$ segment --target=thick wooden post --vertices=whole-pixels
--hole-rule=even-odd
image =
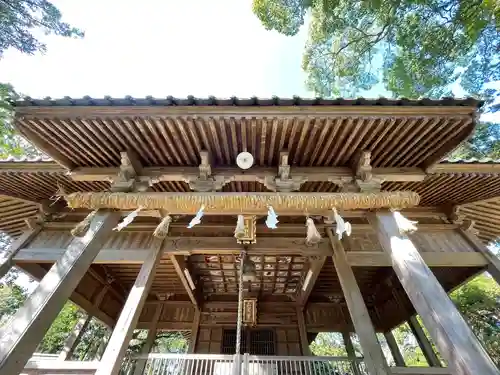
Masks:
[[[405,228],[399,227],[396,217],[401,218],[400,213],[384,212],[369,215],[369,220],[375,228],[380,242],[383,248],[391,257],[393,267],[397,276],[437,346],[454,374],[461,375],[498,375],[499,371],[480,344],[435,276],[423,260],[418,250],[410,239],[404,233]]]
[[[307,333],[305,321],[304,316],[304,314],[301,307],[297,307],[296,309],[299,332],[300,341],[301,345],[301,351],[303,356],[311,356],[311,354],[307,337]]]
[[[500,286],[500,259],[491,252],[481,241],[475,234],[467,230],[463,229],[459,229],[462,236],[476,251],[481,253],[485,257],[488,262],[488,266],[487,270]]]
[[[156,238],[153,242],[153,246],[141,268],[133,286],[129,294],[113,332],[95,375],[115,375],[119,373],[123,357],[127,348],[150,288],[153,281],[156,267],[162,255],[162,240]]]
[[[163,310],[164,305],[162,300],[156,307],[156,309],[149,327],[147,336],[144,344],[141,349],[141,354],[148,355],[153,347],[157,334],[157,326]],[[144,371],[146,364],[147,360],[143,359],[137,360],[134,372],[134,375],[142,375]]]
[[[12,260],[20,249],[24,247],[39,233],[42,228],[40,225],[35,225],[26,231],[11,244],[8,249],[4,252],[0,253],[0,279],[4,277],[8,272],[12,266]]]
[[[393,331],[389,331],[384,333],[387,343],[395,362],[395,365],[399,367],[406,367],[406,365],[404,359],[397,343],[392,332]]]
[[[432,346],[420,324],[415,316],[413,316],[407,321],[422,351],[427,362],[430,367],[442,367],[442,365]]]
[[[366,306],[357,283],[353,272],[349,264],[343,247],[340,241],[333,235],[332,230],[328,228],[326,230],[329,237],[333,251],[333,261],[343,292],[356,333],[358,334],[363,351],[365,362],[370,375],[388,375],[390,373],[380,346]]]
[[[38,286],[28,298],[22,306],[5,326],[0,329],[0,374],[19,374],[52,323],[86,272],[101,248],[104,241],[120,218],[120,212],[98,212],[92,221],[89,229],[83,237],[75,237],[62,257],[53,265],[40,282]]]
[[[68,337],[65,342],[63,350],[60,353],[58,359],[60,361],[64,361],[70,359],[73,353],[81,338],[92,318],[90,315],[86,315],[78,320],[73,330]]]
[[[188,353],[193,353],[195,352],[198,335],[200,322],[201,318],[201,310],[197,309],[195,309],[195,313],[192,327],[191,332],[191,339],[188,350]]]
[[[347,354],[348,358],[352,361],[353,365],[353,367],[354,375],[361,375],[361,372],[359,368],[355,351],[349,332],[342,332],[342,335],[344,344]]]

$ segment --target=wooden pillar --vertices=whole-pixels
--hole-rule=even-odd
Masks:
[[[406,365],[404,359],[397,343],[392,332],[393,331],[389,331],[384,333],[387,343],[395,362],[395,365],[399,367],[406,367]]]
[[[4,277],[8,272],[12,266],[12,260],[20,249],[24,247],[41,231],[42,227],[39,225],[35,225],[26,231],[11,244],[5,252],[0,253],[0,279]]]
[[[463,229],[459,229],[462,236],[476,251],[481,253],[485,257],[488,262],[488,266],[487,270],[500,286],[500,259],[491,252],[481,241],[475,234],[470,231]]]
[[[150,288],[153,281],[156,267],[160,260],[162,255],[162,245],[163,241],[156,238],[153,242],[153,246],[144,262],[129,294],[113,332],[95,375],[114,375],[118,374],[121,366],[123,357],[127,348]]]
[[[349,264],[343,247],[340,241],[333,235],[332,230],[328,228],[326,230],[333,249],[333,261],[343,292],[356,333],[358,334],[363,351],[365,363],[370,375],[388,375],[390,373],[380,346],[366,306],[357,283],[353,272]]]
[[[352,361],[353,365],[354,375],[361,375],[361,372],[359,368],[358,363],[356,360],[357,358],[353,344],[349,332],[342,332],[342,335],[344,344],[347,354],[348,358]]]
[[[435,276],[423,260],[417,248],[403,231],[407,230],[403,217],[398,213],[388,212],[378,212],[369,216],[369,220],[375,228],[380,242],[384,250],[390,255],[395,272],[417,312],[420,316],[442,355],[448,363],[452,373],[462,375],[498,375],[498,370],[460,314],[455,306]]]
[[[157,330],[158,322],[161,316],[163,310],[164,304],[162,300],[156,307],[156,309],[149,327],[146,339],[141,349],[141,355],[148,355],[153,347],[157,334]],[[134,375],[142,375],[143,372],[146,365],[147,360],[143,359],[137,360],[134,372]]]
[[[188,353],[194,353],[196,349],[197,340],[198,336],[199,328],[201,317],[201,310],[197,309],[195,309],[195,313],[192,327],[191,332],[191,339],[188,350]]]
[[[93,316],[87,315],[78,320],[69,336],[66,340],[63,349],[59,355],[58,360],[63,361],[70,359],[83,334],[91,320]]]
[[[408,323],[424,355],[429,366],[434,367],[442,367],[442,365],[432,346],[420,324],[415,316],[414,316],[409,319]]]
[[[311,353],[307,337],[307,333],[305,321],[303,312],[301,307],[297,307],[296,309],[299,332],[300,341],[301,345],[301,351],[303,356],[311,356]]]
[[[12,318],[9,323],[0,329],[0,374],[19,374],[52,323],[86,272],[101,248],[106,238],[121,218],[119,212],[102,211],[97,213],[91,223],[88,232],[82,237],[73,238],[66,251],[58,261],[53,265],[40,282],[38,286]]]

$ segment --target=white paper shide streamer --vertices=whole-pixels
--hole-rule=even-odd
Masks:
[[[205,206],[203,204],[198,211],[195,217],[189,223],[187,228],[192,228],[196,225],[200,224],[201,222],[201,218],[202,218],[204,214],[204,210]]]
[[[319,243],[321,240],[321,236],[316,227],[312,218],[308,217],[306,220],[306,229],[307,227],[306,236],[306,244],[309,245],[313,245]]]
[[[127,226],[137,217],[139,213],[143,208],[144,207],[139,207],[126,216],[113,230],[116,231],[120,231]]]
[[[352,228],[350,223],[349,222],[345,222],[343,218],[339,215],[336,209],[337,208],[332,208],[333,214],[334,212],[334,217],[337,225],[336,226],[336,233],[339,240],[341,240],[344,232],[347,236],[351,236]]]
[[[399,211],[394,211],[393,214],[394,218],[401,233],[401,234],[410,233],[416,231],[417,229],[416,224],[419,222],[409,220],[402,215]]]
[[[268,206],[268,213],[267,217],[266,222],[265,222],[268,228],[273,229],[277,229],[278,220],[278,216],[275,212],[272,206]]]
[[[244,217],[243,215],[239,215],[238,214],[236,227],[234,233],[234,237],[238,239],[244,236],[245,234],[245,230]]]

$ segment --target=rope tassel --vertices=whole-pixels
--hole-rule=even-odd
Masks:
[[[88,214],[86,218],[79,223],[71,230],[71,234],[75,237],[82,237],[85,235],[89,228],[91,223],[98,211],[99,210],[95,210]]]
[[[306,220],[307,233],[306,238],[306,244],[309,245],[313,245],[319,243],[321,240],[321,236],[316,227],[314,223],[313,219],[312,219],[308,217]]]
[[[171,216],[167,215],[162,220],[156,228],[154,232],[153,231],[153,236],[159,238],[165,238],[168,234],[169,230],[169,226],[172,220]]]

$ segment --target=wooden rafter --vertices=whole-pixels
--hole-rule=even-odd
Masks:
[[[305,306],[313,289],[317,279],[326,260],[326,256],[318,256],[310,260],[310,267],[308,273],[311,272],[309,277],[307,273],[301,287],[301,291],[297,299],[297,303],[303,310]],[[307,286],[306,284],[304,290],[304,284],[307,280]]]
[[[196,289],[200,289],[200,286],[195,285],[195,289],[192,288],[185,274],[186,270],[191,277],[191,281],[194,285],[195,279],[194,281],[192,274],[189,269],[187,263],[182,255],[177,255],[171,254],[169,256],[172,263],[185,289],[185,290],[191,301],[196,307],[198,309],[200,309],[202,305],[199,297],[200,295]]]

